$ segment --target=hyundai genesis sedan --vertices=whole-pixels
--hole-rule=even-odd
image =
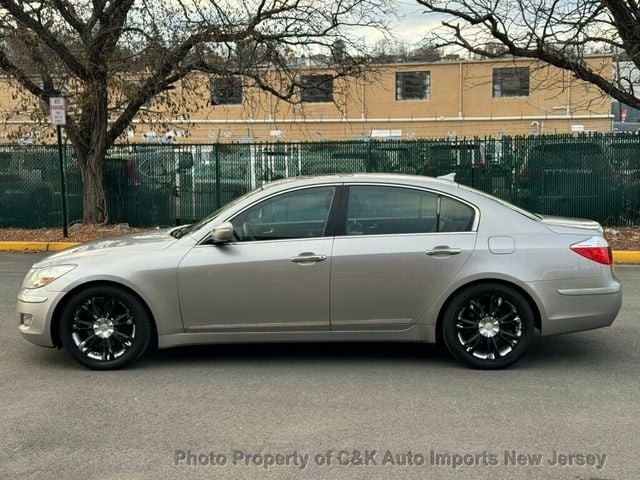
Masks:
[[[251,191],[195,224],[96,241],[61,251],[35,264],[27,274],[18,296],[17,315],[21,334],[36,345],[63,348],[82,365],[95,369],[116,369],[135,362],[152,344],[160,348],[198,344],[271,342],[373,341],[443,343],[455,358],[474,368],[495,369],[511,365],[524,355],[536,333],[545,336],[610,326],[621,308],[622,286],[613,272],[611,251],[596,221],[535,215],[491,196],[444,179],[416,176],[362,174],[284,179]]]

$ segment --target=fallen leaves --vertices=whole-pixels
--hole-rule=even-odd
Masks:
[[[134,228],[130,227],[126,224],[118,224],[114,225],[74,225],[69,228],[69,238],[64,238],[61,228],[24,229],[18,228],[0,228],[0,241],[33,241],[54,242],[59,241],[78,242],[82,243],[100,239],[110,237],[145,231],[151,229]]]

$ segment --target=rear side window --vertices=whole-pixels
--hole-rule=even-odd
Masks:
[[[440,201],[439,232],[463,232],[472,230],[475,214],[474,209],[467,205],[451,198],[442,196]]]
[[[350,186],[345,231],[346,235],[377,235],[468,231],[472,228],[474,217],[474,210],[461,202],[429,192],[409,188],[378,186]]]

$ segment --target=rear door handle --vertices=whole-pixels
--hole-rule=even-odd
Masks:
[[[303,253],[299,255],[291,258],[290,257],[290,261],[296,263],[303,263],[320,262],[326,260],[326,255],[318,255],[311,253]]]
[[[429,256],[436,256],[443,255],[441,256],[450,255],[456,255],[461,253],[463,249],[457,248],[451,248],[447,246],[438,246],[433,249],[426,251],[425,254]]]

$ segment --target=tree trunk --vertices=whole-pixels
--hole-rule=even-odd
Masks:
[[[107,134],[108,122],[106,80],[103,85],[94,85],[95,89],[92,93],[95,97],[89,103],[91,110],[83,112],[83,117],[79,123],[80,127],[79,138],[72,138],[78,160],[83,186],[83,220],[85,224],[107,223],[109,219],[104,181],[104,169],[105,157],[108,146]]]
[[[101,152],[95,148],[86,153],[84,160],[79,154],[78,156],[83,188],[83,220],[85,224],[108,223],[108,214],[104,181],[104,159],[106,148]]]

